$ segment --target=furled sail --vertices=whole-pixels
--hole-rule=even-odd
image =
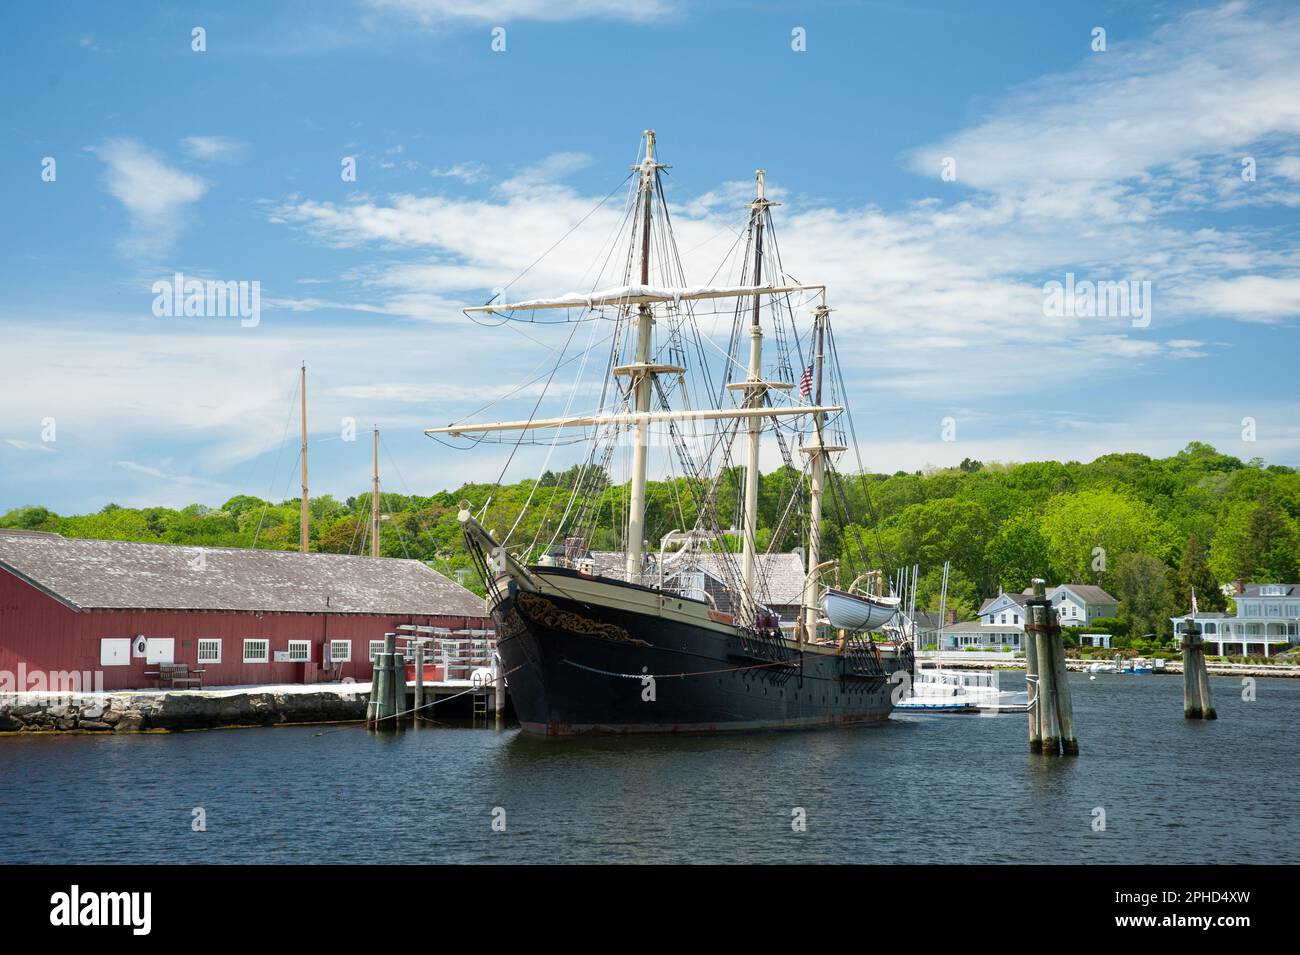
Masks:
[[[597,427],[613,425],[628,426],[642,426],[668,421],[720,420],[742,418],[760,418],[810,414],[829,414],[843,411],[842,406],[805,406],[795,405],[786,407],[770,407],[665,411],[655,412],[622,412],[520,421],[453,425],[425,430],[425,434],[446,434],[457,435],[498,431],[520,431],[570,427]]]
[[[648,304],[727,298],[739,298],[763,295],[776,295],[801,291],[821,291],[822,285],[775,285],[722,287],[708,286],[668,287],[635,284],[588,293],[570,293],[557,297],[465,308],[465,312],[503,313],[512,311],[569,308],[586,308]]]

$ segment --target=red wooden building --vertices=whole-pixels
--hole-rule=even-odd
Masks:
[[[154,687],[160,663],[184,663],[203,671],[204,686],[294,683],[347,679],[367,682],[372,675],[371,653],[387,632],[412,624],[458,631],[485,630],[492,626],[482,599],[418,561],[325,554],[196,547],[115,541],[68,539],[56,534],[0,530],[0,678],[18,691],[43,688],[37,682],[55,680],[54,674],[101,674],[104,690]],[[28,676],[26,685],[14,685],[16,673]]]

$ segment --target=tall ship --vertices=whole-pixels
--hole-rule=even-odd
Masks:
[[[910,680],[914,657],[908,639],[880,639],[880,629],[898,618],[899,598],[877,572],[862,572],[846,584],[845,529],[862,523],[846,511],[837,517],[834,555],[826,555],[828,505],[847,508],[845,481],[834,471],[837,458],[856,447],[838,366],[825,285],[793,280],[782,267],[762,171],[727,256],[706,285],[688,285],[672,229],[654,131],[647,131],[626,184],[624,213],[598,254],[597,276],[589,291],[511,301],[507,291],[464,312],[481,324],[567,324],[569,337],[540,388],[544,397],[560,373],[602,354],[599,379],[571,388],[563,416],[540,417],[541,396],[528,420],[451,424],[425,433],[453,445],[499,442],[513,454],[523,443],[586,448],[563,496],[552,492],[535,533],[516,536],[523,514],[504,532],[466,501],[458,513],[466,544],[483,578],[497,632],[500,663],[522,729],[541,736],[713,732],[830,726],[885,721]],[[768,526],[760,527],[760,463],[765,446],[782,457],[781,481],[764,481]],[[662,453],[672,478],[657,485],[648,481],[651,458]],[[575,414],[573,402],[597,393],[598,407]],[[627,479],[615,483],[609,470],[617,457]],[[580,329],[587,329],[588,348],[571,347]],[[601,534],[616,547],[594,547]]]

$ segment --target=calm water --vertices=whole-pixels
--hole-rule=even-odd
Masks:
[[[1083,757],[1069,760],[1029,756],[1023,715],[899,717],[880,727],[683,740],[645,739],[546,743],[508,731],[427,727],[397,736],[372,735],[363,728],[313,727],[230,730],[176,735],[0,738],[0,862],[787,862],[1300,862],[1300,825],[1291,810],[1298,781],[1300,680],[1259,680],[1257,702],[1242,702],[1240,680],[1213,678],[1217,723],[1188,723],[1181,718],[1181,678],[1071,675]],[[807,810],[807,832],[791,832],[792,807]],[[192,808],[206,809],[207,832],[191,832]],[[507,832],[492,832],[492,808],[505,808]],[[1091,830],[1094,806],[1106,811],[1106,832]]]

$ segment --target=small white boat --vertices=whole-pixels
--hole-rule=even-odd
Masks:
[[[861,595],[828,588],[823,594],[820,602],[823,613],[832,626],[853,632],[869,631],[878,629],[894,617],[900,606],[900,598]]]
[[[1088,667],[1088,672],[1093,673],[1115,673],[1119,672],[1119,668],[1113,664],[1102,662],[1094,662]]]
[[[909,698],[900,701],[893,706],[895,710],[942,713],[969,713],[978,711],[978,705],[971,700],[962,698],[948,699],[941,699]]]

